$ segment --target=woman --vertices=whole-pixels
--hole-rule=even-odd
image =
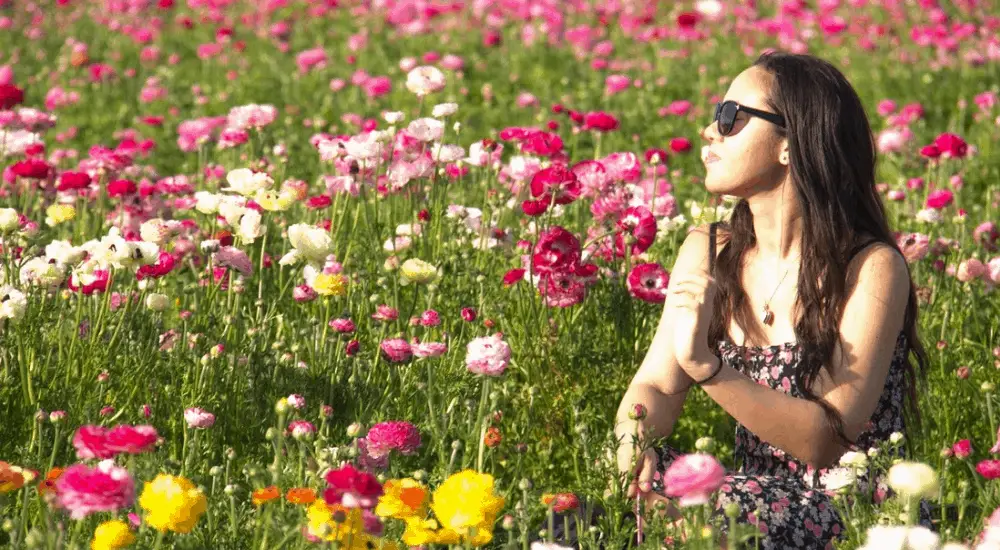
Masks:
[[[766,54],[734,79],[711,124],[703,130],[707,190],[740,198],[728,223],[692,230],[678,251],[660,323],[647,353],[618,409],[619,467],[634,476],[628,493],[651,504],[664,498],[658,478],[678,453],[670,448],[651,448],[636,456],[631,436],[638,430],[649,439],[669,436],[691,386],[697,384],[737,421],[735,453],[742,465],[720,488],[716,514],[730,501],[740,506],[739,521],[756,525],[763,532],[762,549],[830,547],[844,526],[820,482],[821,469],[834,466],[848,449],[866,450],[896,432],[904,432],[904,401],[916,414],[915,373],[908,356],[914,354],[922,372],[928,362],[917,336],[917,301],[908,268],[891,234],[875,184],[875,149],[869,124],[859,97],[842,74],[829,63],[807,55]],[[638,402],[648,409],[645,418],[634,422],[628,414]]]

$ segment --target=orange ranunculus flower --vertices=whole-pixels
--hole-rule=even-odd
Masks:
[[[253,491],[252,496],[252,502],[255,506],[259,506],[264,503],[277,498],[281,496],[280,490],[276,486],[272,485],[264,488]]]
[[[307,505],[315,501],[317,497],[316,491],[310,488],[303,488],[295,488],[289,489],[286,495],[287,501],[294,504]]]
[[[39,484],[38,489],[39,493],[43,495],[55,492],[55,483],[63,473],[65,469],[60,467],[55,467],[47,473],[44,480]]]
[[[0,460],[0,494],[14,491],[19,489],[25,484],[25,477],[22,472],[22,469]]]
[[[489,448],[493,448],[497,446],[501,443],[502,439],[502,435],[499,429],[493,426],[490,426],[484,435],[484,444]]]

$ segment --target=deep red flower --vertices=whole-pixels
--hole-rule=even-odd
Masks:
[[[933,145],[928,145],[921,148],[919,152],[921,156],[931,159],[935,159],[941,157],[941,150],[937,146]]]
[[[160,278],[170,273],[176,264],[176,260],[170,252],[161,251],[158,256],[157,260],[154,264],[144,265],[139,268],[136,274],[137,280],[142,280],[146,278]]]
[[[546,212],[548,208],[549,202],[544,200],[529,200],[522,201],[522,210],[527,216],[536,217]]]
[[[576,174],[566,166],[561,164],[556,164],[541,170],[534,175],[530,183],[530,187],[532,196],[547,203],[555,196],[555,203],[562,205],[571,203],[579,198],[582,193],[582,188]]]
[[[331,205],[333,200],[327,195],[317,195],[308,198],[306,202],[306,207],[313,210],[317,209],[321,209]]]
[[[541,131],[533,131],[524,137],[521,148],[524,153],[532,154],[544,157],[553,157],[562,151],[563,146],[563,142],[560,136],[554,133]]]
[[[582,281],[572,272],[560,271],[550,271],[541,275],[538,285],[538,293],[544,297],[546,305],[550,307],[568,307],[582,302],[586,295],[586,288]]]
[[[953,453],[956,458],[962,459],[966,458],[971,455],[972,451],[972,447],[970,439],[965,439],[955,443],[951,449]]]
[[[683,12],[677,16],[677,24],[680,28],[687,29],[693,28],[699,21],[700,17],[698,13],[694,12]]]
[[[59,177],[59,181],[57,185],[57,190],[62,191],[68,191],[86,188],[91,183],[91,179],[88,173],[67,171],[62,173]]]
[[[23,90],[12,84],[2,84],[0,87],[0,109],[9,109],[23,102],[24,96]]]
[[[34,158],[30,158],[16,162],[10,169],[15,175],[23,178],[36,179],[44,179],[49,176],[51,169],[50,165],[45,160]]]
[[[675,137],[670,140],[669,145],[670,148],[673,152],[678,153],[686,152],[691,150],[692,146],[691,142],[687,138],[681,137]]]
[[[135,194],[138,189],[137,185],[133,181],[126,179],[119,179],[108,183],[107,188],[108,197],[117,197],[131,195]]]
[[[633,244],[631,251],[633,255],[642,253],[652,245],[655,239],[657,228],[655,218],[646,206],[631,206],[623,212],[617,223],[617,227],[620,231],[615,235],[615,244],[616,254],[624,257],[626,240]]]
[[[963,138],[951,133],[941,133],[935,140],[933,144],[941,153],[941,156],[948,158],[964,158],[968,153],[968,145]]]
[[[669,282],[669,274],[663,267],[656,263],[642,263],[635,266],[628,275],[627,282],[629,293],[636,298],[651,303],[664,303],[665,295]]]
[[[574,234],[559,226],[553,226],[542,233],[534,249],[533,259],[534,271],[541,274],[545,274],[553,272],[570,272],[574,271],[580,259],[581,247],[579,240]]]
[[[505,274],[503,278],[503,282],[504,286],[511,286],[523,280],[526,270],[522,268],[515,268],[510,270]]]

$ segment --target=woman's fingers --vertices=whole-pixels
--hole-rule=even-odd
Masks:
[[[656,471],[656,462],[648,454],[644,453],[641,460],[642,466],[638,479],[639,489],[643,492],[649,492],[652,488],[652,483],[654,474]]]

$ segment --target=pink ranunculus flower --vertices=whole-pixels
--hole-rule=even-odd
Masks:
[[[216,420],[215,415],[200,408],[196,407],[185,409],[184,416],[185,420],[189,428],[207,429],[213,426]]]
[[[303,420],[294,420],[288,424],[287,430],[293,438],[297,440],[310,437],[311,435],[315,434],[316,430],[315,426],[310,422]]]
[[[1000,454],[1000,428],[998,428],[997,434],[996,439],[997,437],[997,440],[993,447],[991,448],[989,452],[993,454]]]
[[[667,287],[669,282],[669,274],[663,267],[656,263],[642,263],[635,266],[628,275],[627,281],[629,292],[635,298],[651,303],[663,303],[665,300]]]
[[[943,209],[951,205],[954,199],[954,195],[952,191],[945,189],[936,189],[928,194],[926,202],[926,207],[938,210]]]
[[[323,493],[323,500],[328,504],[339,504],[348,508],[372,509],[377,503],[378,499],[383,493],[382,485],[373,474],[356,469],[353,465],[348,464],[336,470],[332,470],[326,474],[325,479],[330,486]]]
[[[708,503],[710,495],[718,489],[723,484],[725,476],[725,470],[715,457],[703,453],[685,454],[676,459],[666,471],[663,480],[666,495],[672,497],[680,497],[679,503],[683,506],[699,505]]]
[[[71,518],[77,520],[83,519],[94,513],[109,511],[113,512],[130,507],[133,503],[135,495],[134,480],[126,469],[115,465],[112,460],[104,460],[94,468],[81,464],[69,467],[56,482],[56,498],[59,505],[68,511]]]
[[[490,376],[499,376],[506,370],[511,354],[511,348],[502,338],[501,333],[490,336],[477,338],[468,343],[465,362],[469,372]]]
[[[421,358],[431,358],[438,357],[447,352],[447,344],[435,342],[424,342],[420,343],[411,344],[411,350],[414,356]]]
[[[356,325],[352,320],[345,318],[337,318],[339,319],[334,319],[329,322],[329,326],[338,333],[343,334],[348,334],[353,333],[356,329]]]
[[[156,429],[149,425],[133,426],[119,425],[106,432],[105,439],[105,444],[108,449],[116,453],[137,454],[152,451],[155,447],[158,436]]]
[[[318,295],[313,288],[306,284],[305,284],[294,287],[293,292],[293,299],[297,302],[309,302],[318,297]]]
[[[404,421],[386,421],[373,425],[366,435],[367,451],[372,458],[379,459],[395,450],[405,455],[414,454],[421,445],[421,439],[419,431],[412,423]]]
[[[117,453],[107,446],[106,429],[100,426],[88,425],[79,427],[73,438],[73,445],[76,450],[77,457],[82,460],[91,459],[106,459],[112,457]]]
[[[412,352],[411,346],[405,339],[387,339],[382,341],[380,345],[381,349],[389,361],[394,362],[404,362],[411,358]]]
[[[302,395],[298,394],[290,394],[287,399],[289,406],[297,410],[301,410],[305,407],[306,403],[305,399]]]
[[[969,282],[987,275],[987,266],[977,259],[971,258],[960,263],[957,270],[956,276],[960,282]]]

